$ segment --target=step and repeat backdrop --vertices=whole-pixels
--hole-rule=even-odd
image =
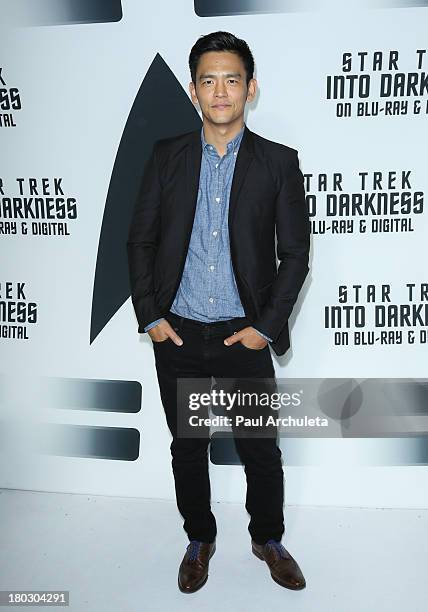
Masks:
[[[188,93],[190,49],[200,35],[226,29],[247,41],[255,57],[259,93],[244,117],[250,130],[298,150],[311,217],[312,239],[310,271],[291,318],[291,348],[284,357],[273,356],[277,377],[298,391],[303,404],[336,425],[326,434],[283,433],[280,440],[285,463],[287,503],[377,506],[426,506],[428,501],[427,376],[428,352],[427,191],[428,81],[428,2],[399,0],[342,2],[298,0],[142,2],[138,0],[11,0],[1,4],[0,47],[0,245],[0,351],[1,487],[174,499],[168,432],[160,399],[151,340],[147,334],[139,335],[130,297],[126,250],[127,232],[145,164],[155,140],[199,128],[203,122]],[[210,466],[213,500],[243,501],[246,480],[231,439],[213,437]]]

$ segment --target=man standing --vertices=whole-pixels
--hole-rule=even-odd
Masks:
[[[249,130],[244,121],[245,104],[255,98],[257,83],[253,77],[254,59],[246,42],[229,33],[219,31],[200,37],[193,46],[189,58],[191,81],[189,88],[192,101],[200,106],[204,124],[200,130],[157,141],[146,167],[127,242],[132,296],[140,333],[148,332],[152,342],[161,397],[172,439],[171,449],[177,504],[190,542],[179,569],[178,584],[182,592],[194,592],[207,582],[209,561],[215,550],[216,522],[210,507],[210,488],[207,451],[209,439],[178,436],[177,379],[213,377],[275,378],[269,343],[277,355],[283,355],[289,347],[288,319],[308,271],[310,228],[302,177],[296,150],[264,138]],[[266,562],[275,581],[288,589],[302,589],[306,582],[297,563],[280,542],[283,534],[283,474],[280,450],[274,437],[247,438],[235,436],[235,446],[245,468],[247,483],[246,508],[251,518],[248,528],[251,536],[253,553]],[[277,238],[278,267],[275,252],[275,230]]]

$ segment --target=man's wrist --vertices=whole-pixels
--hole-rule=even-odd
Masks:
[[[144,330],[146,332],[148,331],[157,325],[162,321],[165,319],[163,317],[152,322],[145,327]]]
[[[260,331],[258,329],[254,328],[257,333],[269,342],[272,342],[272,339],[264,334]]]

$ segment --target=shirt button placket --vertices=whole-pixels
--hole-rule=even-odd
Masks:
[[[216,184],[216,189],[215,193],[219,194],[220,190],[220,178],[221,168],[220,163],[221,159],[214,164],[216,171],[214,179],[214,184]],[[214,243],[209,246],[208,258],[209,262],[217,261],[218,255],[218,246]],[[215,293],[215,286],[214,279],[211,274],[208,281],[209,292],[209,296],[208,300],[210,304],[213,304],[214,302],[213,294]],[[218,226],[219,211],[216,205],[214,209],[214,214],[213,216],[215,225],[213,226]],[[214,271],[215,267],[212,263],[208,267],[208,273],[210,274]],[[215,204],[220,203],[220,198],[217,194],[215,197]],[[216,236],[216,231],[211,233]]]
[[[216,200],[215,215],[216,223],[216,227],[221,227],[222,223],[222,218],[224,207],[222,206],[223,190],[223,178],[225,166],[224,159],[219,166],[217,176],[217,188],[215,200]],[[213,246],[214,255],[211,260],[216,264],[218,263],[220,242],[216,240]],[[217,275],[211,277],[210,288],[211,286],[214,296],[218,290],[217,283]],[[210,269],[213,274],[216,266],[210,264]],[[217,237],[218,232],[213,230],[213,236]]]

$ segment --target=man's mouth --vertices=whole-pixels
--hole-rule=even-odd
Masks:
[[[219,104],[217,105],[213,105],[213,108],[217,108],[221,109],[226,108],[231,106],[228,104]]]

